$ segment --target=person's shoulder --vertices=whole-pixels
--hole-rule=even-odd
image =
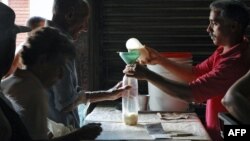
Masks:
[[[18,91],[16,92],[25,91],[29,92],[31,87],[32,89],[32,91],[38,90],[42,88],[43,88],[41,83],[31,72],[24,70],[17,70],[14,75],[12,75],[4,80],[2,81],[2,85],[3,91]]]
[[[9,93],[9,92],[14,90],[12,89],[16,89],[16,87],[20,87],[18,86],[23,85],[23,80],[19,78],[12,75],[10,75],[10,76],[1,81],[1,85],[2,87],[3,93]]]

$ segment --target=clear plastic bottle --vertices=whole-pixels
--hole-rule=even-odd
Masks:
[[[122,100],[122,110],[123,122],[127,125],[137,125],[138,119],[138,112],[139,108],[138,99],[138,83],[137,79],[129,77],[128,77],[125,75],[124,74],[123,81],[123,85],[130,85],[131,87],[132,88],[124,92],[127,93],[123,95]]]

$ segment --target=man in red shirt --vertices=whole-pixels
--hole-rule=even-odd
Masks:
[[[206,119],[207,129],[213,140],[221,140],[219,128],[219,124],[217,116],[218,112],[226,111],[222,105],[221,100],[230,86],[250,69],[250,63],[248,41],[244,36],[249,20],[249,14],[245,5],[239,1],[233,0],[218,0],[210,3],[210,10],[209,23],[207,30],[214,44],[218,47],[214,53],[203,62],[195,66],[186,66],[182,64],[181,65],[161,56],[156,50],[147,47],[148,56],[139,61],[143,64],[158,64],[160,65],[169,71],[174,75],[187,83],[185,84],[173,81],[163,77],[139,65],[133,66],[126,66],[124,72],[129,76],[149,81],[163,91],[172,96],[183,100],[187,102],[202,102],[207,101],[206,110]]]

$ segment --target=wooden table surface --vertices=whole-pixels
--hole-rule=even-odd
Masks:
[[[103,131],[100,136],[98,136],[96,140],[155,140],[156,138],[148,133],[145,125],[150,124],[157,123],[161,123],[162,126],[168,137],[163,140],[211,140],[209,136],[198,117],[195,113],[180,113],[160,112],[163,114],[168,114],[168,116],[182,114],[188,115],[188,118],[184,119],[180,119],[162,120],[158,114],[157,116],[157,112],[150,111],[144,112],[139,112],[138,123],[136,126],[129,126],[124,124],[122,120],[122,111],[118,110],[112,106],[98,106],[85,118],[85,123],[100,122],[102,125]],[[183,135],[188,134],[190,135]]]

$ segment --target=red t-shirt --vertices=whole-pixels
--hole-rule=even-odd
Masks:
[[[190,83],[188,84],[191,86],[192,92],[196,102],[203,102],[207,101],[206,110],[206,121],[208,132],[214,134],[210,136],[217,134],[218,135],[220,134],[219,130],[219,126],[218,113],[221,112],[225,112],[226,110],[221,103],[221,100],[224,96],[231,85],[248,71],[250,67],[250,61],[247,57],[248,42],[246,38],[242,43],[234,46],[230,48],[227,52],[222,54],[223,50],[222,46],[218,47],[214,53],[207,59],[201,63],[193,67],[193,72],[199,77]]]

